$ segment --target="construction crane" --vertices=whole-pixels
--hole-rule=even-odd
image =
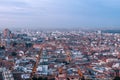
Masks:
[[[84,76],[80,69],[80,68],[77,64],[76,67],[78,70],[77,71],[80,78],[80,79],[84,80]]]
[[[30,79],[32,80],[33,76],[34,77],[37,70],[38,65],[42,54],[43,48],[43,46],[42,46],[38,55],[36,59],[36,62],[33,67],[32,72],[30,76]]]
[[[80,69],[78,67],[78,73],[80,77],[81,80],[85,80],[84,77],[84,76]]]
[[[62,74],[63,70],[63,68],[61,66],[59,69],[58,67],[59,74]]]
[[[67,45],[63,44],[62,43],[66,56],[67,54],[66,59],[67,63],[71,63],[70,62],[72,59],[70,55],[71,55],[71,54],[70,50],[69,50]]]
[[[80,77],[83,77],[83,74],[80,69],[78,69],[78,73]]]

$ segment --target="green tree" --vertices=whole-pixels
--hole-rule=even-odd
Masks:
[[[120,77],[117,77],[117,76],[112,80],[120,80]]]

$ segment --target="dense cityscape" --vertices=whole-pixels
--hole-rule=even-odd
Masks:
[[[120,80],[120,21],[120,0],[0,0],[0,80]]]
[[[7,29],[2,30],[0,34],[0,80],[119,80],[120,74],[120,34],[118,33],[110,33],[104,32],[100,30],[94,31],[83,31],[79,30],[65,31],[57,30],[51,31],[33,30],[25,29],[13,31],[9,29],[5,28]]]

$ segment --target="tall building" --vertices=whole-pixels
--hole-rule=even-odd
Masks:
[[[6,28],[6,29],[3,30],[3,35],[2,36],[3,40],[2,38],[2,43],[3,43],[5,47],[9,47],[10,44],[11,32],[10,30]]]
[[[3,37],[6,39],[10,38],[11,32],[10,30],[6,28],[7,29],[4,29],[3,33]]]

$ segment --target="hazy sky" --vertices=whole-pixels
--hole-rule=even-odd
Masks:
[[[67,28],[74,27],[96,27],[107,27],[112,26],[119,27],[120,25],[120,0],[0,0],[0,27],[27,27],[34,27],[58,28],[69,27]]]

